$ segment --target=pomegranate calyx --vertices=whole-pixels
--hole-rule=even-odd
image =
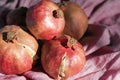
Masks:
[[[5,32],[1,33],[3,34],[3,40],[7,42],[12,42],[13,44],[13,40],[16,39],[16,32],[15,31],[11,31],[9,32]]]
[[[59,39],[61,43],[62,46],[66,48],[72,48],[74,51],[74,47],[77,43],[77,40],[74,38],[67,35],[62,35],[66,38],[61,38]]]
[[[77,43],[77,40],[73,38],[68,38],[67,46],[70,48],[72,48],[74,51],[74,47]]]
[[[62,18],[63,17],[63,13],[62,10],[58,9],[53,11],[53,16],[56,18]]]
[[[67,5],[68,5],[67,2],[69,1],[66,1],[62,0],[59,4],[58,2],[58,6],[64,11],[65,10]]]

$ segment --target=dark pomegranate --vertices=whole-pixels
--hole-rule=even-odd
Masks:
[[[84,53],[84,50],[82,46],[78,41],[73,38],[72,38],[69,36],[63,36],[57,39],[47,41],[43,44],[41,57],[42,65],[44,69],[49,75],[57,80],[66,80],[67,78],[72,76],[76,74],[82,70],[85,64],[86,60]]]
[[[58,4],[63,11],[64,13],[65,20],[65,24],[64,33],[73,37],[78,40],[83,36],[86,31],[86,30],[88,26],[88,19],[86,14],[82,8],[81,7],[81,6],[73,2],[67,1],[62,0],[64,1]]]
[[[15,25],[22,26],[26,26],[26,17],[27,7],[19,7],[21,8],[17,8],[15,9],[10,11],[7,16],[6,21],[8,25]]]

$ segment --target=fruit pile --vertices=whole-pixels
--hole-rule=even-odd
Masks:
[[[52,1],[48,0],[42,0],[37,4],[36,4],[29,8],[22,7],[9,12],[6,20],[8,25],[4,26],[0,31],[0,71],[1,73],[10,74],[21,74],[31,69],[32,69],[34,61],[36,61],[36,55],[41,55],[39,56],[38,57],[40,62],[44,70],[48,75],[57,80],[65,80],[70,77],[80,72],[83,68],[85,64],[86,60],[85,56],[85,52],[82,45],[78,42],[84,34],[86,32],[88,24],[88,20],[86,15],[84,11],[82,10],[80,6],[75,3],[68,1],[63,1],[59,3],[56,3]],[[38,41],[43,42],[42,45]],[[41,47],[40,49],[38,48]]]

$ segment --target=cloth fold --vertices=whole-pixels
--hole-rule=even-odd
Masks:
[[[120,0],[69,0],[76,3],[80,5],[88,16],[89,22],[88,28],[85,34],[82,39],[79,40],[79,41],[83,46],[86,52],[85,54],[86,56],[87,61],[85,66],[83,70],[77,74],[69,78],[68,80],[120,80],[120,66],[119,68],[120,62],[120,9],[119,11],[120,5]],[[22,6],[30,8],[29,7],[39,2],[41,0],[0,0],[0,28],[7,24],[6,23],[6,17],[9,12],[10,11]],[[41,70],[40,71],[30,70],[21,75],[7,75],[0,73],[0,80],[55,80]],[[61,0],[53,0],[52,1],[58,2]]]

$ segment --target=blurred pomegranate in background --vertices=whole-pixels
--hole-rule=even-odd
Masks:
[[[63,11],[64,12],[65,22],[65,27],[63,32],[66,34],[71,36],[78,40],[83,36],[87,29],[88,25],[88,19],[86,14],[82,8],[77,4],[73,2],[71,2],[67,0],[63,0],[61,1],[63,2],[59,3],[58,4]]]
[[[21,8],[17,8],[9,12],[7,16],[6,21],[8,25],[15,25],[22,26],[26,26],[26,13],[28,9],[26,8],[28,7],[19,7]]]

